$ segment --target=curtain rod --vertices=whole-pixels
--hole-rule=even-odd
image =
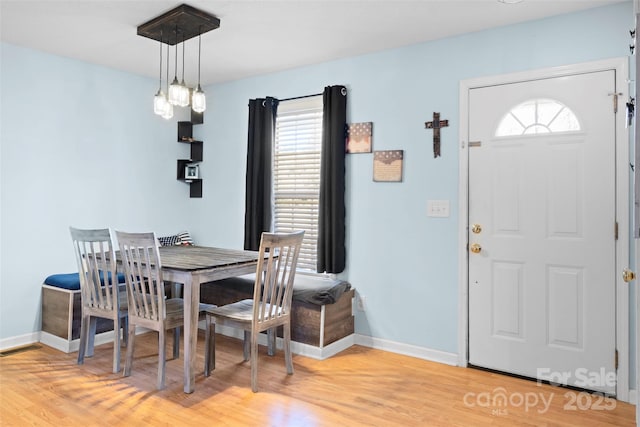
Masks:
[[[294,97],[283,99],[279,99],[279,101],[285,101],[301,99],[311,97],[323,95],[322,93],[318,93],[316,94],[306,95],[302,96]]]

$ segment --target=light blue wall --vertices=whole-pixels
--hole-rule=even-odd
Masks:
[[[43,279],[50,274],[76,271],[68,227],[111,227],[129,230],[154,230],[160,232],[175,232],[188,227],[188,187],[175,180],[176,158],[185,156],[176,142],[176,122],[163,120],[152,113],[152,99],[157,88],[152,80],[3,43],[1,48],[1,128],[0,132],[1,166],[1,206],[0,339],[24,335],[40,330],[40,293]]]
[[[459,82],[464,79],[582,62],[628,55],[629,29],[632,25],[632,3],[623,4],[406,47],[207,87],[211,107],[205,114],[205,123],[195,132],[205,143],[202,171],[205,181],[202,209],[197,210],[193,228],[200,241],[225,246],[242,247],[247,110],[248,99],[270,95],[281,98],[320,93],[325,85],[343,84],[348,87],[348,121],[353,122],[372,121],[374,130],[373,149],[404,149],[404,178],[402,183],[372,183],[372,154],[347,155],[347,239],[348,269],[343,275],[366,297],[367,311],[356,313],[356,332],[401,343],[453,353],[457,353],[458,309],[458,170]],[[432,132],[423,128],[435,110],[440,112],[443,119],[449,119],[450,126],[442,131],[442,158],[433,159]],[[445,219],[426,217],[427,199],[448,199],[451,203],[451,216]]]
[[[195,135],[204,141],[204,160],[200,167],[205,185],[203,199],[188,199],[188,187],[175,180],[175,159],[187,156],[187,145],[175,143],[176,119],[166,122],[151,113],[151,100],[156,88],[153,80],[1,43],[0,164],[1,207],[0,340],[39,331],[40,282],[48,274],[75,270],[67,229],[69,225],[173,232],[188,228],[199,243],[241,248],[243,240],[244,190],[248,99],[269,95],[284,98],[321,92],[324,86],[343,83],[349,89],[348,120],[374,122],[374,149],[401,149],[405,151],[403,183],[372,183],[372,154],[347,156],[347,238],[348,268],[343,275],[367,298],[367,312],[356,314],[356,329],[359,334],[456,354],[458,326],[458,173],[459,81],[465,79],[627,55],[633,5],[629,2],[598,9],[512,26],[206,87],[209,105],[203,125],[194,127]],[[441,158],[433,159],[432,132],[423,128],[435,110],[451,123],[443,132]],[[427,199],[449,199],[452,215],[446,219],[426,217]]]

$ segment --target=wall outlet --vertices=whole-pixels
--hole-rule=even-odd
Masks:
[[[364,312],[366,308],[366,297],[362,295],[358,294],[356,300],[356,307],[358,311],[360,311]]]

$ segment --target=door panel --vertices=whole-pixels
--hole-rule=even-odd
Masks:
[[[483,231],[469,234],[469,245],[479,245],[481,251],[469,253],[469,362],[474,365],[541,379],[555,373],[564,374],[569,385],[615,394],[615,383],[602,374],[615,373],[615,149],[615,117],[608,94],[615,92],[615,71],[603,71],[474,89],[470,90],[469,141],[482,141],[469,148],[469,226],[480,224]],[[585,385],[584,373],[595,376]]]

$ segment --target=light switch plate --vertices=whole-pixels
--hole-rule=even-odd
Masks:
[[[449,200],[427,200],[427,215],[430,217],[449,217],[450,213],[450,205]]]

